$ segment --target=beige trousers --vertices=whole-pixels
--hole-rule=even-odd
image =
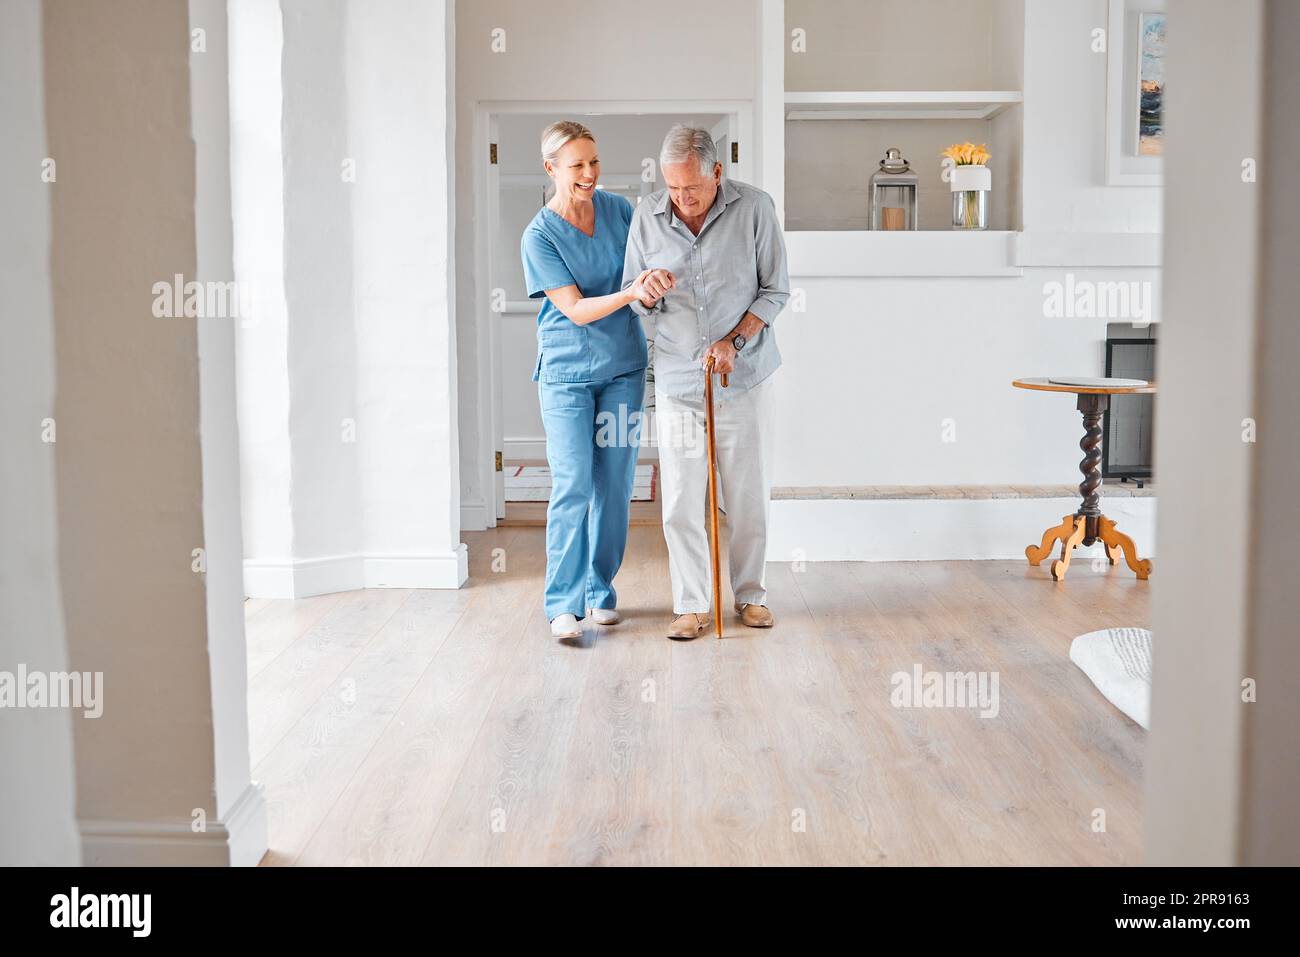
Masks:
[[[724,397],[720,381],[715,379],[715,419],[720,503],[729,535],[728,565],[735,604],[766,604],[765,570],[772,467],[772,376],[743,394]],[[674,614],[709,613],[712,603],[712,581],[709,537],[708,474],[704,400],[673,399],[657,389],[655,418],[659,450],[664,533],[668,549]]]

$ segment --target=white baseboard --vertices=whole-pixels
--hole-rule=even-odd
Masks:
[[[294,575],[292,562],[279,562],[246,559],[243,563],[243,579],[245,596],[251,598],[268,598],[293,597],[294,587]]]
[[[256,598],[300,598],[364,588],[364,564],[362,555],[346,555],[315,559],[293,560],[244,560],[244,584],[246,596]]]
[[[358,554],[292,561],[245,560],[244,565],[244,585],[246,596],[256,598],[292,599],[359,589],[387,587],[453,589],[461,587],[468,579],[467,547],[460,542],[455,548],[441,554],[409,555]]]
[[[462,504],[460,510],[460,526],[462,531],[482,531],[490,527],[488,507],[486,503]]]
[[[912,561],[984,559],[1024,559],[1027,544],[1038,545],[1043,531],[1077,509],[1080,501],[1076,498],[974,499],[860,499],[778,500],[771,503],[767,560],[772,561]],[[1107,497],[1103,495],[1102,512],[1117,522],[1118,529],[1134,539],[1142,557],[1154,557],[1155,531],[1155,497]],[[1100,544],[1075,550],[1076,560],[1084,560],[1102,552]]]
[[[260,783],[251,782],[235,803],[224,822],[208,821],[204,831],[195,832],[191,821],[79,821],[84,866],[256,866],[268,849],[267,818],[264,790]]]
[[[468,553],[465,543],[460,543],[446,555],[428,556],[397,556],[367,555],[364,559],[364,588],[394,587],[399,588],[425,588],[456,589],[464,585],[468,578]]]
[[[225,827],[229,835],[230,866],[257,866],[269,848],[268,821],[264,787],[260,782],[252,781],[245,789],[226,816]]]
[[[508,461],[546,461],[546,439],[544,435],[539,437],[512,437],[503,439],[503,458]]]

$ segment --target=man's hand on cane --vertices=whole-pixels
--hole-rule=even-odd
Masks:
[[[766,327],[766,323],[751,312],[747,312],[738,324],[723,338],[712,344],[702,360],[703,368],[708,369],[712,360],[713,372],[725,375],[735,372],[735,364],[738,354],[738,345],[742,346],[757,337]]]
[[[737,353],[731,341],[727,338],[715,342],[704,356],[702,364],[705,369],[709,368],[710,359],[713,360],[712,372],[726,375],[733,372]]]

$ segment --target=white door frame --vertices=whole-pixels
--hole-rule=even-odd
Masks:
[[[737,176],[733,171],[728,146],[732,137],[732,118],[725,118],[715,125],[710,132],[715,142],[724,144],[724,148],[717,158],[723,167],[723,176],[730,178],[735,178],[747,182],[743,177]]]
[[[472,158],[474,209],[485,214],[474,216],[476,353],[477,359],[478,430],[480,461],[476,464],[487,501],[483,510],[485,527],[494,527],[504,511],[504,476],[496,470],[495,457],[503,430],[499,370],[496,353],[500,346],[500,316],[492,310],[493,296],[489,281],[494,274],[490,236],[497,204],[496,175],[488,159],[497,117],[503,114],[546,114],[560,117],[589,114],[726,114],[730,119],[737,141],[741,144],[739,162],[731,165],[734,178],[762,186],[752,178],[756,148],[752,100],[713,99],[595,100],[479,100],[474,103]]]

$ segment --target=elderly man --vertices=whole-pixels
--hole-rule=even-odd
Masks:
[[[785,247],[773,200],[757,187],[724,179],[710,132],[677,124],[664,138],[659,163],[667,188],[643,198],[633,216],[628,238],[623,283],[625,289],[646,269],[656,270],[647,283],[649,296],[631,307],[655,325],[654,374],[665,535],[669,554],[675,616],[668,637],[694,639],[708,627],[712,588],[707,527],[707,461],[705,449],[704,368],[712,356],[715,372],[730,374],[730,388],[715,390],[715,439],[721,495],[730,532],[729,567],[736,610],[747,627],[771,627],[775,620],[766,605],[765,559],[771,483],[772,417],[772,375],[781,361],[771,326],[790,296]]]

